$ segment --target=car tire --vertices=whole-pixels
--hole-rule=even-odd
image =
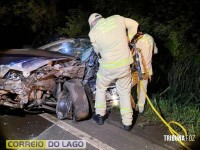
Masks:
[[[81,83],[78,79],[71,79],[67,81],[63,84],[63,90],[60,95],[58,99],[57,107],[56,108],[56,112],[59,119],[64,119],[68,118],[69,119],[73,119],[73,118],[77,121],[79,121],[87,118],[89,114],[89,105],[88,101],[84,88]]]
[[[73,107],[71,95],[69,92],[70,91],[64,90],[59,94],[57,103],[56,108],[56,113],[58,118],[62,120],[65,119],[72,119],[73,111],[72,112]]]

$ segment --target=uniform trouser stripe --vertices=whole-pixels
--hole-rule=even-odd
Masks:
[[[101,63],[101,66],[104,68],[114,68],[112,69],[117,68],[131,64],[133,61],[132,55],[131,57],[124,59],[114,62],[106,63]]]
[[[146,102],[145,93],[147,92],[147,88],[148,80],[141,80],[140,83],[141,81],[146,91],[145,92],[139,84],[138,82],[137,88],[138,102],[138,106],[144,108],[145,102]]]
[[[96,98],[95,105],[96,111],[95,109],[96,114],[100,114],[101,116],[105,115],[106,111],[106,96],[105,98],[106,91],[112,81],[116,81],[116,85],[117,91],[119,95],[120,99],[120,110],[122,117],[122,121],[124,125],[128,125],[132,124],[132,113],[133,115],[132,108],[130,99],[131,85],[132,78],[131,75],[130,66],[124,66],[126,67],[115,69],[109,69],[101,68],[100,66],[98,73],[101,77],[100,79],[98,76],[96,83],[96,95],[95,100]]]

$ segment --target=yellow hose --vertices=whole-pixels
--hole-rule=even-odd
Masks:
[[[174,124],[180,127],[183,131],[185,135],[186,138],[187,136],[187,131],[180,123],[173,121],[169,121],[171,122],[167,123],[155,108],[152,103],[150,99],[147,94],[143,84],[141,81],[139,81],[140,85],[142,88],[145,94],[145,96],[148,102],[152,109],[160,119],[168,128],[171,134],[175,136],[180,136],[180,134],[175,131],[171,126],[171,124]],[[177,137],[178,142],[187,149],[190,150],[192,149],[190,148],[183,142],[178,138]]]

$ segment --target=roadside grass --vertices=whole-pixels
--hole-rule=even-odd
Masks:
[[[154,106],[156,109],[166,122],[175,121],[181,124],[187,131],[188,135],[194,135],[199,136],[200,134],[200,109],[198,106],[190,104],[191,105],[172,103],[172,101],[170,100],[166,100],[162,99],[158,100],[152,99],[151,101]],[[145,120],[146,123],[151,122],[160,123],[167,128],[167,127],[160,119],[155,113],[147,102],[146,102],[144,114],[143,112],[142,116],[143,120]],[[181,133],[184,134],[181,128],[175,125],[172,125],[173,128],[181,134]],[[119,111],[119,106],[114,106],[110,109],[112,109],[112,111]],[[143,122],[142,122],[142,124],[146,124]],[[138,124],[139,125],[140,125],[139,121]]]
[[[161,99],[157,101],[158,100],[153,99],[152,102],[156,109],[166,121],[166,122],[175,121],[179,123],[187,129],[188,135],[194,135],[198,136],[200,133],[200,108],[197,106],[193,104],[186,104],[188,105],[174,103],[170,100],[167,100]],[[162,122],[159,117],[155,114],[148,103],[148,101],[145,107],[144,116],[147,120],[150,120],[154,122]],[[182,134],[182,130],[180,128],[180,127],[173,125],[172,127],[180,133],[181,132]]]
[[[190,104],[180,104],[174,103],[170,100],[159,99],[161,100],[152,99],[151,101],[154,106],[156,109],[166,122],[175,121],[181,124],[187,131],[188,135],[193,135],[200,136],[200,109],[198,106]],[[138,122],[138,126],[141,126],[150,122],[159,123],[166,127],[167,129],[167,127],[160,119],[155,113],[152,109],[147,101],[146,102],[145,109],[143,115],[142,113],[141,118],[139,113],[139,116],[142,120],[142,122]],[[180,133],[184,134],[181,128],[175,125],[172,125],[173,129],[175,129],[178,133],[182,134]],[[117,111],[119,114],[119,106],[114,106],[110,109],[112,109],[112,111]]]
[[[169,71],[167,76],[168,86],[165,90],[154,95],[153,94],[151,100],[156,109],[166,121],[166,122],[175,121],[179,123],[185,127],[189,135],[193,135],[200,136],[200,89],[199,91],[200,83],[200,78],[199,74],[200,74],[199,62],[195,62],[193,58],[189,55],[183,59],[181,59],[174,62]],[[147,101],[145,108],[144,116],[149,120],[157,122],[163,122],[159,118],[153,111]],[[179,132],[183,132],[178,126],[172,125],[171,126]]]

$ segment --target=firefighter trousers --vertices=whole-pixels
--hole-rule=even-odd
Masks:
[[[130,99],[131,89],[132,80],[130,66],[123,66],[125,67],[110,69],[100,67],[97,73],[96,88],[95,107],[95,113],[104,116],[106,112],[106,95],[105,97],[106,91],[107,89],[112,82],[115,82],[116,84],[117,93],[119,94],[120,102],[120,111],[122,118],[122,123],[125,125],[131,125],[133,117],[132,119],[133,112]]]
[[[142,88],[139,82],[138,78],[138,74],[137,72],[133,72],[132,75],[132,87],[137,86],[137,103],[138,107],[144,109],[145,101],[146,103],[146,98],[145,96],[147,92],[148,79],[143,79],[140,81],[142,84],[144,88],[144,89]],[[133,97],[131,96],[132,107],[134,105],[135,107],[135,101]]]
[[[144,109],[144,104],[145,106],[146,99],[145,95],[147,95],[144,93],[147,93],[147,89],[148,79],[144,80],[144,79],[140,81],[143,85],[144,89],[139,85],[139,82],[137,88],[138,98],[138,102],[137,103],[138,107]]]

